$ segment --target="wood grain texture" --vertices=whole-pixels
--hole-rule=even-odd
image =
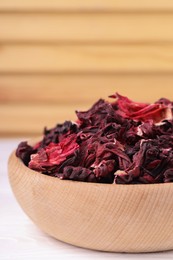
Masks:
[[[46,176],[28,169],[13,153],[9,161],[9,178],[12,189],[21,207],[37,226],[50,235],[65,242],[82,247],[87,248],[105,251],[124,252],[153,252],[173,249],[173,232],[172,234],[173,208],[172,198],[173,196],[173,184],[127,185],[99,184],[68,181],[62,181],[53,177]]]
[[[159,74],[154,74],[78,74],[47,75],[41,74],[42,75],[24,74],[26,75],[18,74],[14,75],[10,74],[4,75],[0,74],[0,103],[8,105],[12,107],[18,104],[26,104],[30,105],[34,104],[47,105],[51,104],[69,106],[70,111],[70,105],[74,105],[76,110],[82,103],[90,106],[100,98],[108,99],[107,97],[117,91],[123,95],[127,95],[131,99],[141,102],[153,102],[162,97],[168,97],[173,100],[173,74]],[[24,122],[25,118],[22,118],[22,122]]]
[[[152,0],[154,1],[146,0],[137,1],[135,0],[89,0],[85,1],[81,0],[65,0],[61,1],[55,0],[36,0],[38,1],[32,0],[28,1],[18,0],[0,0],[0,10],[3,11],[36,11],[34,10],[41,11],[45,10],[48,11],[52,11],[56,10],[57,11],[68,10],[72,11],[81,10],[87,10],[91,11],[95,10],[98,11],[102,10],[115,11],[128,10],[126,11],[143,10],[155,10],[157,11],[164,10],[168,11],[173,10],[173,4],[172,0]]]
[[[58,123],[62,123],[66,120],[75,120],[76,118],[75,109],[76,111],[77,107],[75,104],[69,105],[62,105],[64,104],[58,105],[39,105],[41,104],[35,105],[20,104],[18,105],[5,105],[1,104],[0,107],[0,118],[3,119],[3,123],[0,128],[0,135],[5,136],[14,135],[12,136],[21,135],[35,135],[42,134],[44,127],[48,127],[49,128],[53,127]],[[84,110],[88,109],[87,104],[83,105],[81,104],[78,108],[80,110]]]
[[[155,14],[145,13],[125,14],[119,13],[115,14],[97,13],[92,14],[88,13],[68,14],[70,13],[51,14],[47,13],[39,14],[28,13],[6,14],[0,14],[0,42],[17,42],[21,41],[26,42],[50,42],[63,41],[78,42],[76,41],[85,42],[122,42],[159,42],[157,41],[165,42],[169,42],[173,40],[173,30],[172,32],[173,17],[172,13],[165,14],[163,13]]]
[[[56,45],[52,46],[46,45],[27,45],[23,44],[11,45],[0,45],[0,55],[1,59],[0,68],[0,73],[50,73],[62,73],[66,72],[75,73],[91,72],[94,73],[105,72],[109,73],[122,72],[137,72],[135,73],[144,72],[173,72],[173,44],[143,45],[138,44],[132,45],[92,45]]]

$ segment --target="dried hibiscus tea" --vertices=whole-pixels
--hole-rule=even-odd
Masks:
[[[162,98],[152,104],[135,102],[117,93],[110,96],[114,101],[110,102],[100,99],[87,111],[76,111],[77,118],[76,122],[66,121],[62,124],[57,124],[53,129],[45,129],[42,140],[32,147],[26,142],[20,143],[16,151],[16,156],[20,158],[26,166],[41,173],[65,180],[105,183],[124,184],[141,184],[173,182],[173,103],[167,99]]]

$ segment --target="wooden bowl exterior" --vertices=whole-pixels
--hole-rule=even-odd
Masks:
[[[68,181],[44,175],[29,169],[13,153],[9,160],[9,178],[12,189],[19,203],[28,216],[32,219],[35,224],[48,234],[62,241],[81,247],[104,251],[125,252],[152,252],[173,249],[173,184],[159,184],[149,185],[145,184],[141,185],[120,185],[106,184],[88,183]]]

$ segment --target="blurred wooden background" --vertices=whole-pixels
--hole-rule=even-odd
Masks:
[[[50,127],[67,119],[75,119],[75,110],[83,110],[88,108],[101,97],[105,98],[116,91],[139,101],[151,101],[164,96],[173,100],[173,0],[167,0],[89,0],[85,1],[81,0],[0,0],[0,132],[0,136],[27,136],[40,134],[44,126]]]

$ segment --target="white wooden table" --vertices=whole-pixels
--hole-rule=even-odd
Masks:
[[[173,251],[157,253],[139,254],[128,254],[112,253],[100,252],[83,249],[63,243],[48,236],[36,227],[20,208],[13,195],[8,182],[7,169],[7,161],[10,153],[17,145],[21,141],[18,139],[0,139],[0,260],[8,260],[6,259],[15,260],[52,260],[56,259],[60,260],[71,259],[79,260],[88,259],[125,259],[143,259],[173,259]]]

